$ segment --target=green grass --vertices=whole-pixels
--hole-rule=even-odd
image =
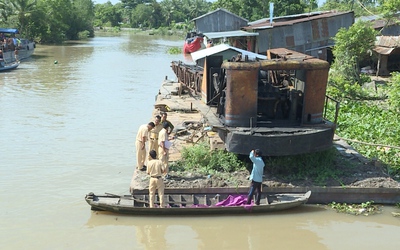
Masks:
[[[309,180],[318,185],[325,185],[328,179],[334,179],[340,182],[340,176],[344,173],[339,169],[335,167],[335,160],[340,156],[335,148],[330,149],[325,151],[300,155],[279,157],[272,157],[265,160],[266,166],[270,169],[272,174],[282,179],[289,181],[299,181],[297,180],[305,181]]]
[[[202,141],[196,145],[188,147],[183,148],[182,153],[182,159],[176,162],[171,166],[171,170],[180,171],[193,171],[204,174],[214,174],[218,172],[230,172],[240,170],[244,170],[245,166],[243,162],[238,159],[237,155],[223,150],[217,150],[211,151],[208,142]]]

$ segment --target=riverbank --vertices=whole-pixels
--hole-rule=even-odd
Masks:
[[[232,172],[219,172],[211,175],[198,172],[183,172],[178,169],[174,168],[173,163],[181,158],[181,152],[184,147],[190,147],[196,144],[202,140],[209,140],[212,149],[223,148],[223,143],[216,133],[207,130],[207,120],[213,108],[209,107],[208,110],[204,110],[204,106],[200,105],[200,100],[186,91],[177,83],[166,79],[162,84],[157,96],[152,116],[153,117],[161,111],[168,111],[168,119],[175,125],[173,145],[170,151],[170,164],[172,164],[169,174],[169,178],[165,179],[165,184],[167,188],[205,188],[218,187],[231,188],[248,187],[250,183],[249,178],[251,169]],[[332,178],[328,178],[322,183],[318,180],[309,179],[289,180],[284,178],[280,175],[275,175],[273,171],[266,166],[263,184],[271,189],[297,189],[301,190],[312,187],[317,188],[345,188],[394,189],[400,190],[400,184],[386,173],[386,169],[384,165],[378,161],[373,159],[367,159],[339,137],[335,136],[334,141],[334,151],[336,151],[336,157],[334,160],[334,166],[340,174]],[[148,176],[144,173],[139,171],[135,171],[131,184],[131,190],[135,190],[146,189],[148,184]]]

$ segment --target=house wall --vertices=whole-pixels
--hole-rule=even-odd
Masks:
[[[241,27],[247,26],[247,21],[240,18],[236,16],[226,12],[222,10],[220,10],[195,20],[195,25],[197,32],[203,33],[208,32],[219,32],[239,30],[241,29]]]
[[[385,28],[381,31],[381,34],[384,36],[399,36],[400,34],[400,25],[392,25],[390,26],[389,26]]]
[[[325,60],[327,57],[326,47],[334,46],[333,38],[341,27],[347,28],[354,23],[354,15],[351,11],[350,13],[345,13],[341,15],[307,21],[299,23],[294,23],[293,25],[279,26],[262,30],[256,30],[260,34],[257,38],[257,46],[256,51],[261,54],[265,54],[268,49],[284,47],[290,49],[316,57]]]

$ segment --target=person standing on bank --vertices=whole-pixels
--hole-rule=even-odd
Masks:
[[[251,184],[250,190],[247,199],[247,204],[250,204],[255,191],[257,192],[256,195],[256,199],[255,204],[258,205],[260,204],[261,196],[261,188],[264,169],[265,164],[262,158],[262,154],[260,150],[256,149],[251,151],[249,157],[250,159],[253,163],[253,168],[250,176]]]
[[[146,142],[148,139],[148,135],[149,131],[155,127],[155,124],[152,122],[140,126],[137,134],[135,146],[136,146],[136,150],[137,168],[142,171],[146,170],[145,162],[146,158]]]
[[[165,167],[165,173],[168,173],[168,169],[169,151],[170,143],[168,139],[168,130],[169,126],[170,126],[168,122],[163,122],[162,124],[163,128],[160,132],[159,134],[158,141],[159,142],[158,155],[159,159],[161,160]]]
[[[167,114],[168,113],[164,112],[159,113],[161,114],[161,123],[167,122],[169,125],[169,130],[167,130],[168,134],[171,134],[174,128],[174,125],[168,120],[167,119]]]
[[[163,127],[162,128],[161,117],[160,115],[156,115],[155,118],[154,122],[155,126],[149,133],[150,133],[149,148],[149,153],[151,150],[155,150],[157,153],[158,147],[158,137],[159,133]],[[150,154],[148,160],[152,160]]]
[[[157,159],[157,155],[155,150],[151,150],[149,154],[151,158],[147,165],[147,174],[150,175],[149,188],[149,194],[150,208],[154,207],[155,198],[155,194],[156,188],[158,191],[158,195],[160,203],[160,207],[163,208],[164,206],[164,183],[162,177],[162,175],[166,173],[166,170],[164,165],[161,160]]]

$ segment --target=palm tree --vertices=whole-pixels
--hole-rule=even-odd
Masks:
[[[17,16],[17,17],[19,24],[19,28],[21,32],[21,33],[25,33],[25,27],[27,24],[29,20],[29,18],[31,14],[35,9],[36,8],[37,0],[4,0],[12,7],[13,11]]]
[[[0,21],[2,21],[1,19],[4,19],[4,21],[7,21],[8,18],[12,12],[12,8],[10,4],[9,0],[0,0],[0,17]]]

